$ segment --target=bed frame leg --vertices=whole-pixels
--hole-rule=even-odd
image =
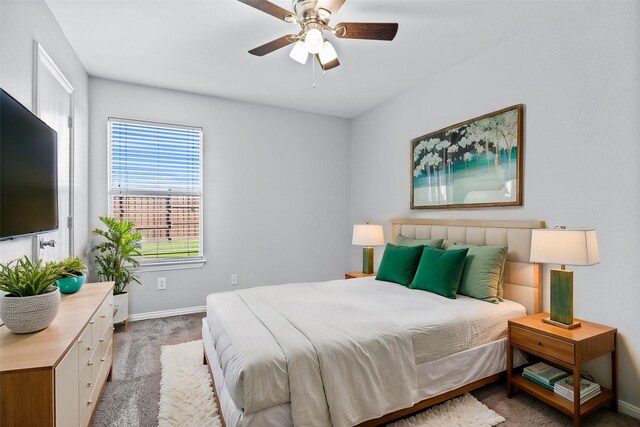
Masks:
[[[204,350],[204,347],[203,350],[203,365],[207,365],[207,359],[206,354]]]

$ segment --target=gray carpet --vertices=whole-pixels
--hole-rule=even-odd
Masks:
[[[130,322],[128,331],[124,332],[122,326],[116,326],[114,368],[112,381],[107,383],[95,415],[93,425],[103,427],[157,426],[157,422],[160,382],[160,350],[161,346],[201,339],[201,320],[204,314],[189,315],[135,322]],[[539,427],[573,426],[570,418],[525,393],[519,392],[511,399],[506,399],[504,383],[500,382],[479,389],[471,394],[505,418],[506,422],[499,426],[512,427],[534,426]],[[640,421],[622,414],[616,414],[604,408],[582,420],[584,426],[640,427]]]

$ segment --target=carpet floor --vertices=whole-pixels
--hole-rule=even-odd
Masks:
[[[160,361],[161,347],[165,345],[177,344],[201,338],[201,323],[204,313],[134,322],[129,323],[128,331],[124,332],[122,326],[116,326],[115,341],[115,354],[112,381],[106,383],[101,400],[94,417],[93,426],[108,427],[157,426],[160,394],[161,365]],[[525,393],[519,392],[511,399],[506,399],[504,383],[498,382],[472,392],[473,396],[506,419],[500,426],[511,427],[569,427],[573,425],[570,418]],[[640,421],[622,414],[615,414],[604,407],[584,419],[582,426],[626,427],[640,427]]]

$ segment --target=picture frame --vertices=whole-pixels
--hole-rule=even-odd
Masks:
[[[524,104],[518,104],[483,115],[412,139],[410,143],[410,180],[411,184],[410,209],[439,209],[518,206],[523,205]]]

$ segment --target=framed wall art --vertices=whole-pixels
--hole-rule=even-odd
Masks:
[[[416,138],[411,141],[411,209],[466,208],[479,207],[522,206],[523,124],[524,105],[519,104],[466,121]]]

